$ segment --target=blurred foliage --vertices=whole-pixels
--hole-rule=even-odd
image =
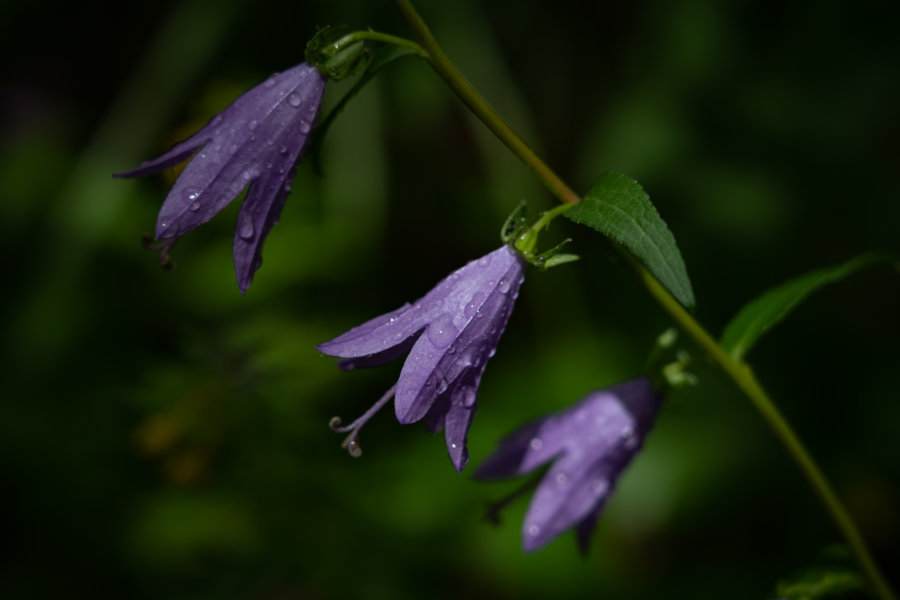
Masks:
[[[532,555],[521,554],[518,537],[525,500],[510,506],[496,529],[483,522],[484,506],[518,485],[479,485],[452,470],[440,438],[381,414],[362,433],[363,458],[349,459],[326,424],[331,416],[354,417],[389,387],[400,366],[342,374],[312,346],[421,294],[449,271],[497,246],[499,224],[523,196],[533,212],[553,205],[534,177],[471,117],[431,71],[412,58],[390,65],[346,108],[323,146],[323,178],[303,164],[253,286],[243,298],[234,284],[230,249],[236,206],[186,237],[173,249],[178,268],[165,273],[140,245],[166,192],[166,180],[114,181],[109,176],[157,154],[270,73],[297,64],[316,25],[343,23],[409,35],[390,2],[164,1],[153,3],[4,3],[0,9],[0,50],[6,61],[1,89],[0,169],[4,394],[0,406],[2,597],[47,597],[226,598],[768,598],[783,575],[801,568],[838,535],[761,419],[717,371],[699,366],[700,386],[674,395],[601,519],[590,556],[580,558],[569,535]],[[898,251],[900,135],[900,43],[895,2],[622,2],[461,1],[418,4],[438,38],[466,76],[560,174],[582,191],[604,170],[617,169],[641,181],[676,237],[696,291],[699,319],[716,334],[744,302],[781,281],[872,249]],[[871,270],[819,293],[757,345],[754,368],[833,480],[894,583],[900,582],[900,410],[897,379],[900,291],[897,278]],[[581,228],[561,223],[549,236],[572,236],[581,261],[543,273],[532,269],[497,355],[485,375],[469,445],[474,463],[503,435],[531,417],[569,405],[588,391],[637,374],[667,319],[620,264]],[[325,100],[332,106],[353,82],[331,84]]]

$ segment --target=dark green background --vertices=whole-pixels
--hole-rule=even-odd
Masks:
[[[141,244],[166,193],[164,177],[129,182],[109,178],[185,137],[249,86],[297,63],[315,26],[342,23],[410,35],[389,2],[190,1],[151,3],[4,3],[1,7],[0,236],[2,240],[3,390],[0,406],[0,595],[14,597],[234,598],[773,598],[775,581],[816,560],[838,536],[792,463],[748,403],[714,368],[697,365],[701,386],[668,399],[652,435],[602,516],[589,557],[579,557],[570,533],[532,556],[518,549],[524,499],[509,508],[499,529],[483,522],[484,505],[516,484],[477,484],[452,469],[440,438],[381,414],[362,432],[363,458],[349,459],[326,424],[331,416],[355,417],[390,386],[401,364],[343,375],[312,346],[420,295],[451,270],[497,247],[501,220],[523,196],[534,214],[554,203],[532,175],[477,123],[426,66],[413,59],[394,64],[353,102],[324,143],[324,179],[302,166],[281,221],[266,243],[265,263],[245,297],[237,292],[230,258],[236,205],[182,240],[174,250],[177,269],[164,273]],[[641,181],[677,238],[696,289],[698,318],[716,334],[746,300],[789,277],[873,249],[898,250],[900,143],[900,16],[895,2],[607,2],[466,1],[418,3],[449,55],[495,107],[576,190],[583,191],[607,168],[623,171]],[[881,267],[824,290],[759,343],[748,359],[827,472],[896,586],[900,580],[900,464],[898,360],[900,289],[896,272]],[[590,390],[639,374],[655,337],[671,323],[591,231],[560,223],[542,240],[546,246],[570,235],[583,261],[544,273],[531,271],[497,354],[486,373],[469,442],[474,464],[486,455],[499,437],[527,419],[568,405]],[[325,102],[332,105],[349,86],[331,84]]]

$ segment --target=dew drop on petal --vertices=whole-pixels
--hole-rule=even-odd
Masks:
[[[472,407],[475,403],[476,399],[476,393],[474,389],[470,387],[465,387],[462,392],[463,400],[463,405],[468,408]]]
[[[281,145],[278,151],[281,155],[286,155],[288,152],[288,147],[285,145]]]
[[[291,106],[295,108],[299,107],[302,103],[302,98],[297,94],[292,92],[288,97],[287,101]]]
[[[555,480],[556,480],[556,484],[560,487],[564,487],[568,482],[568,476],[564,473],[559,473],[558,475],[557,473]]]
[[[599,496],[603,494],[607,491],[608,487],[608,481],[602,478],[598,478],[593,480],[592,480],[590,484],[592,492],[596,495]]]
[[[259,120],[250,120],[248,124],[248,129],[249,131],[253,131],[257,128],[259,124]]]
[[[510,289],[510,282],[505,279],[501,279],[497,285],[497,290],[502,294],[507,294]]]
[[[275,73],[268,79],[264,82],[264,87],[268,88],[272,88],[275,85],[277,73]]]
[[[301,121],[298,127],[301,133],[305,134],[309,133],[309,132],[311,128],[311,124],[307,121],[303,120],[304,121]]]
[[[539,451],[543,446],[543,441],[539,438],[534,438],[530,441],[529,445],[531,449],[535,451]]]
[[[446,379],[443,377],[438,377],[436,387],[436,393],[440,394],[444,393],[447,389],[448,385]]]
[[[188,210],[192,212],[197,212],[200,208],[200,204],[198,201],[194,201],[188,206]]]
[[[539,535],[541,530],[539,526],[535,524],[533,524],[528,527],[527,531],[529,535],[533,537]]]
[[[471,318],[482,304],[486,295],[482,292],[476,292],[465,306],[464,309],[464,316],[467,318]]]
[[[440,349],[447,348],[457,336],[458,332],[452,321],[452,314],[446,313],[437,318],[428,326],[427,333],[429,339],[436,348]]]
[[[252,240],[254,236],[255,232],[254,226],[251,222],[247,221],[240,225],[238,233],[239,237],[245,240]]]
[[[483,268],[487,267],[490,263],[491,259],[490,255],[486,256],[485,256],[478,260],[478,265]]]

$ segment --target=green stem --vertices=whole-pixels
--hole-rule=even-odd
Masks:
[[[381,42],[403,47],[409,48],[421,57],[427,60],[429,55],[420,45],[408,39],[370,30],[368,31],[356,31],[346,35],[339,39],[334,45],[343,47],[359,41],[368,40]]]
[[[882,575],[858,530],[823,473],[773,402],[766,393],[746,364],[731,357],[674,298],[647,269],[626,251],[621,250],[625,260],[635,271],[648,291],[682,328],[690,336],[701,346],[747,396],[782,443],[817,495],[854,554],[870,582],[873,592],[883,600],[897,600],[887,581]],[[580,202],[580,197],[547,166],[487,103],[456,69],[441,49],[436,40],[409,0],[394,0],[395,4],[412,28],[419,43],[426,53],[425,58],[461,99],[508,148],[535,172],[547,188],[565,205]]]
[[[394,0],[396,6],[410,24],[420,45],[427,53],[426,59],[436,71],[481,121],[517,156],[534,171],[545,186],[564,203],[578,203],[581,197],[565,184],[497,114],[463,76],[459,73],[440,47],[429,29],[408,0]]]

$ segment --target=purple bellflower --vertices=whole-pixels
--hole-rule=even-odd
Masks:
[[[164,242],[161,246],[164,254],[177,238],[214,217],[249,185],[249,189],[238,216],[233,247],[235,269],[238,286],[245,293],[262,261],[261,251],[264,240],[278,220],[296,172],[296,165],[309,140],[309,134],[321,104],[326,80],[315,67],[303,63],[270,78],[242,95],[201,129],[160,156],[136,169],[115,175],[118,177],[141,177],[178,165],[196,152],[169,192],[159,213],[156,226],[156,237]]]
[[[505,245],[500,248],[450,274],[420,300],[373,319],[317,347],[322,353],[343,358],[338,364],[343,370],[381,365],[409,352],[395,386],[364,415],[346,427],[338,428],[339,419],[332,420],[333,429],[351,433],[345,442],[352,454],[358,454],[357,436],[359,429],[376,411],[394,396],[396,417],[401,424],[423,420],[432,433],[444,429],[448,453],[458,472],[467,464],[466,436],[476,409],[477,390],[488,359],[492,357],[510,315],[524,277],[525,262],[517,251]]]
[[[643,377],[621,383],[607,389],[593,392],[573,406],[527,424],[502,441],[495,452],[479,465],[474,477],[484,480],[525,474],[552,460],[553,464],[539,483],[525,516],[522,531],[523,548],[527,553],[538,549],[569,528],[576,527],[579,546],[585,553],[598,516],[618,477],[643,445],[643,439],[651,427],[660,403],[660,397],[647,378]]]

